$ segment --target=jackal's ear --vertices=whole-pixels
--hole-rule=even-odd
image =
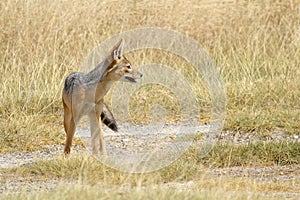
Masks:
[[[116,60],[121,58],[123,54],[124,45],[124,41],[122,38],[113,48],[111,51],[111,55],[113,60]]]

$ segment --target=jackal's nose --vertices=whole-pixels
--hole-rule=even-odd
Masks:
[[[142,78],[143,74],[142,74],[139,72],[138,71],[135,75],[135,78],[138,79]]]

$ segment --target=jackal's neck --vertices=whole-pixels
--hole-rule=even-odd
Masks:
[[[114,81],[111,78],[109,74],[108,72],[107,74],[107,69],[111,68],[114,63],[109,61],[110,60],[106,59],[95,68],[95,72],[93,73],[100,75],[98,76],[102,78],[98,78],[96,84],[96,95],[95,97],[96,101],[103,99],[103,98],[107,93],[111,87]],[[104,71],[102,70],[105,69]]]
[[[110,64],[109,60],[107,59],[105,59],[92,70],[88,73],[86,74],[85,79],[85,83],[88,85],[97,85],[98,83],[98,82],[102,81],[104,75],[106,71]]]

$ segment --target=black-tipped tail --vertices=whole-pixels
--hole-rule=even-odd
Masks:
[[[117,123],[116,122],[113,115],[108,106],[104,103],[103,110],[103,112],[101,114],[101,121],[108,127],[112,130],[116,132],[118,131]]]
[[[116,121],[113,119],[109,119],[105,113],[103,111],[101,114],[101,121],[108,127],[112,130],[116,132],[118,131],[118,129]]]

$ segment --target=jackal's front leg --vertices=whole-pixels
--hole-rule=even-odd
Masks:
[[[100,152],[101,154],[104,158],[107,157],[106,147],[105,146],[104,135],[102,129],[102,124],[100,115],[98,115],[99,117],[98,122],[99,120],[99,136],[100,148]]]
[[[100,152],[102,156],[106,157],[106,152],[104,139],[102,129],[102,127],[100,115],[96,114],[98,113],[94,113],[89,116],[90,118],[91,137],[91,141],[92,151],[94,155],[98,156],[98,151],[99,145],[100,143]]]

